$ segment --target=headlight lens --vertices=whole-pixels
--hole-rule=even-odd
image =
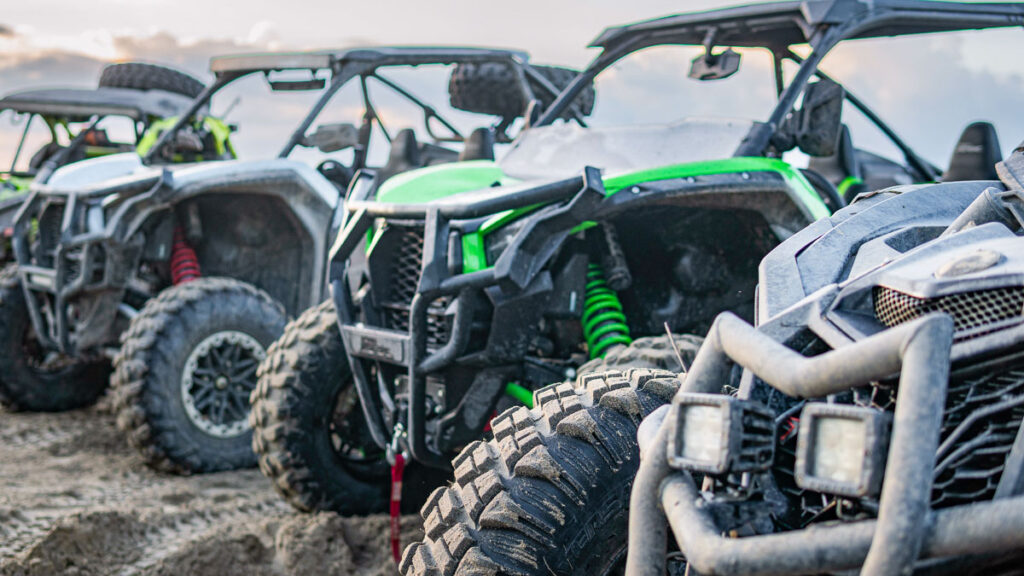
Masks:
[[[877,494],[880,488],[888,446],[888,433],[891,419],[888,414],[875,409],[827,404],[809,404],[802,411],[797,447],[796,478],[798,486],[810,490],[851,497],[861,497]]]
[[[669,439],[669,464],[674,468],[718,475],[733,472],[746,472],[766,469],[771,466],[774,455],[774,412],[759,403],[727,396],[710,394],[681,394],[676,397],[673,410],[674,426]]]
[[[682,425],[679,430],[678,441],[681,447],[680,456],[684,459],[713,466],[717,465],[725,434],[725,422],[727,415],[726,405],[704,405],[694,404],[681,407],[682,412],[680,418]]]
[[[493,266],[511,243],[519,231],[528,223],[529,218],[521,215],[518,219],[514,220],[503,226],[484,235],[484,242],[487,264]]]

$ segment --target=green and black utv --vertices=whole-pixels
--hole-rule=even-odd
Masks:
[[[290,502],[302,510],[331,509],[346,513],[383,511],[387,502],[389,463],[408,456],[419,470],[404,481],[409,509],[431,488],[429,477],[450,475],[452,456],[457,487],[480,483],[480,498],[490,498],[497,467],[508,474],[515,462],[501,463],[497,446],[533,443],[537,437],[520,434],[533,422],[585,438],[599,428],[587,415],[572,388],[539,390],[549,383],[612,368],[678,368],[695,350],[702,335],[719,312],[730,311],[752,321],[758,261],[780,241],[845,204],[836,185],[851,188],[851,178],[886,185],[936,180],[941,172],[914,152],[864,104],[817,68],[822,57],[837,41],[862,34],[833,26],[831,18],[788,4],[679,15],[606,30],[594,43],[602,52],[543,112],[528,117],[528,127],[500,160],[461,163],[407,172],[378,185],[371,171],[357,174],[345,197],[346,220],[331,253],[332,301],[310,310],[293,322],[262,364],[251,417],[261,468]],[[731,47],[764,49],[773,55],[778,103],[764,121],[695,118],[659,125],[590,128],[579,118],[562,122],[597,76],[623,58],[659,44],[704,47],[688,72],[695,80],[718,81],[737,73],[741,55]],[[647,372],[607,383],[602,402],[613,402],[636,420],[672,395],[647,383]],[[842,123],[844,101],[866,115],[903,155],[898,162],[856,151]],[[426,509],[428,537],[439,539],[443,525],[437,505],[452,489],[435,492]],[[781,157],[796,148],[812,157],[809,170],[799,170]],[[788,46],[810,41],[820,48],[803,59]],[[620,458],[636,441],[625,437],[609,457]],[[541,409],[565,409],[565,420],[543,419]],[[497,413],[514,404],[537,409],[509,411],[492,420]],[[784,82],[783,65],[795,68],[791,81]],[[428,551],[408,555],[404,568]],[[476,442],[493,432],[494,445]],[[836,10],[859,5],[842,0]]]
[[[564,69],[532,66],[523,52],[488,48],[375,46],[333,50],[232,55],[211,60],[212,81],[177,117],[153,127],[134,152],[85,161],[58,170],[46,184],[35,183],[14,224],[13,247],[18,261],[0,276],[0,403],[14,409],[56,411],[87,405],[110,387],[119,428],[152,468],[181,473],[198,473],[256,465],[250,439],[249,396],[256,383],[256,368],[291,316],[327,298],[328,250],[343,221],[342,198],[355,170],[378,165],[382,176],[395,175],[412,168],[492,156],[495,141],[505,141],[530,100],[551,101],[576,73]],[[209,117],[210,104],[246,82],[270,90],[280,102],[307,92],[305,111],[274,158],[235,160],[228,126]],[[395,80],[409,68],[451,74],[452,99],[467,98],[485,113],[461,118],[484,126],[464,135],[436,109]],[[423,125],[419,142],[411,129],[393,131],[384,108],[391,101],[401,114],[410,108]],[[379,135],[389,143],[390,155],[373,155]],[[514,73],[496,78],[493,71]]]

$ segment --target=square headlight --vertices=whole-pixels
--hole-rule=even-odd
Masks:
[[[673,429],[669,438],[668,455],[670,466],[680,469],[719,475],[731,472],[745,472],[766,469],[771,466],[774,455],[774,413],[760,403],[717,394],[691,394],[678,394],[672,407]]]
[[[855,406],[815,403],[806,405],[802,411],[797,445],[796,482],[801,488],[848,497],[876,496],[880,490],[888,448],[891,415],[880,410]]]

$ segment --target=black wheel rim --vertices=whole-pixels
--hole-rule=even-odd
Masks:
[[[327,426],[333,451],[341,464],[352,473],[358,476],[376,476],[384,459],[384,452],[374,443],[360,406],[358,394],[353,385],[343,387],[337,396]]]
[[[181,393],[186,412],[191,422],[206,434],[222,438],[234,437],[249,431],[249,397],[257,382],[256,372],[260,363],[266,356],[265,348],[254,337],[239,331],[221,331],[208,336],[193,349],[186,361],[181,380]]]

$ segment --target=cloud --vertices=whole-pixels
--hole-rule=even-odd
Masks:
[[[938,38],[919,37],[851,42],[839,48],[824,61],[824,68],[857,94],[903,137],[910,146],[940,166],[945,166],[962,129],[972,121],[987,120],[996,126],[1005,154],[1024,138],[1024,117],[1019,112],[1024,96],[1024,76],[1021,72],[999,73],[976,66],[965,58],[962,48],[967,34],[946,34]],[[880,141],[882,136],[868,134],[867,139]],[[858,135],[853,127],[855,142]]]
[[[11,27],[0,23],[0,37],[12,37],[16,35],[15,30]]]

